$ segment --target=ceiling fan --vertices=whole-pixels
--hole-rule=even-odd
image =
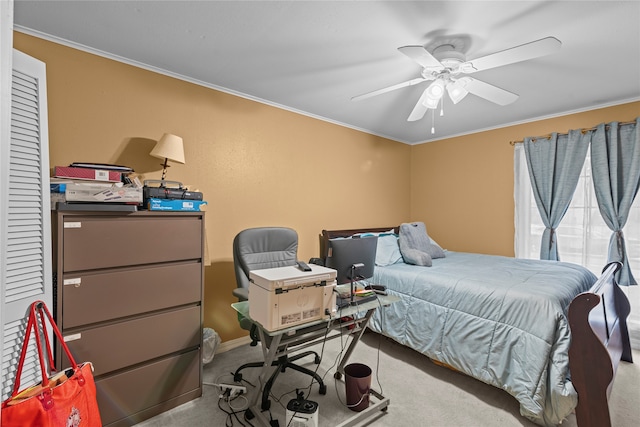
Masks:
[[[421,119],[428,109],[436,110],[446,90],[453,104],[458,104],[469,92],[499,105],[507,105],[518,99],[519,95],[466,75],[472,73],[548,55],[560,49],[562,43],[552,36],[541,39],[471,60],[467,60],[464,53],[456,49],[455,44],[447,43],[437,46],[430,52],[422,45],[411,45],[398,48],[399,51],[423,67],[420,77],[394,85],[353,97],[352,101],[357,101],[378,95],[401,88],[418,84],[427,81],[433,81],[422,94],[407,120],[414,121]]]

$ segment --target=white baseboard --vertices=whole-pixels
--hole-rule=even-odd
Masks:
[[[216,350],[217,353],[222,353],[236,348],[242,346],[250,344],[251,340],[252,339],[249,336],[243,337],[220,343]]]

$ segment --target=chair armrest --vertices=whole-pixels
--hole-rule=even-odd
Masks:
[[[239,299],[240,301],[244,301],[248,300],[248,289],[242,288],[237,288],[232,291],[233,295]]]

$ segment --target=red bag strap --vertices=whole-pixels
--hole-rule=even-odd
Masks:
[[[55,335],[58,339],[59,344],[66,354],[71,364],[74,371],[78,371],[78,366],[69,349],[51,314],[46,305],[43,301],[35,301],[30,307],[27,327],[18,365],[14,387],[11,397],[15,396],[19,392],[20,386],[20,379],[28,347],[29,339],[32,328],[35,336],[42,377],[42,385],[45,386],[49,377],[46,367],[40,334],[39,327],[42,329],[42,334],[44,337],[48,359],[48,365],[51,370],[55,370],[54,365],[54,361],[50,341],[46,327],[46,321],[49,322]],[[39,316],[40,322],[37,321]]]
[[[32,328],[34,328],[35,315],[30,306],[28,321],[25,333],[25,337],[23,343],[21,351],[15,379],[13,391],[11,397],[15,396],[19,392],[20,386],[20,380],[28,347],[29,339]],[[44,364],[40,363],[42,369],[43,365]],[[47,374],[43,371],[43,375]]]

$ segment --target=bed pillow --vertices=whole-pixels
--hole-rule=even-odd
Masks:
[[[432,264],[432,259],[428,252],[428,250],[431,245],[423,225],[422,227],[419,223],[404,223],[400,225],[399,236],[399,247],[405,263],[415,265],[430,267]]]
[[[436,244],[432,244],[431,240],[426,231],[426,226],[421,222],[414,222],[412,223],[403,223],[400,227],[399,244],[402,256],[407,263],[416,265],[431,266],[433,259],[441,258],[445,257],[444,252],[440,246]]]
[[[428,235],[425,224],[422,222],[414,222],[410,223],[413,227],[419,229],[418,233],[421,235],[421,239],[424,240],[425,235],[427,240],[430,244],[426,245],[422,249],[430,255],[432,259],[444,258],[445,256],[444,250]]]
[[[398,236],[394,233],[392,234],[381,234],[378,238],[376,257],[376,266],[386,266],[402,262],[403,260],[398,241]]]
[[[359,236],[378,236],[375,262],[376,266],[386,266],[398,263],[403,261],[403,259],[398,242],[398,235],[391,230],[390,232],[378,233],[363,233]]]
[[[437,242],[430,237],[429,238],[430,242],[433,247],[435,247],[435,249],[432,254],[432,259],[440,258],[444,258],[446,256],[445,251]]]

